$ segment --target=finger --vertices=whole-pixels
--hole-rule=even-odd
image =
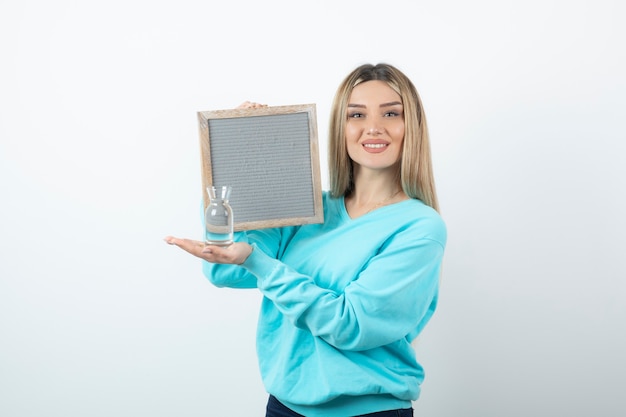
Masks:
[[[204,244],[205,243],[189,239],[182,239],[169,236],[164,239],[169,244],[174,245],[196,256],[201,256],[202,250],[204,248]]]
[[[187,239],[177,238],[173,236],[168,236],[164,238],[164,240],[165,242],[171,245],[175,245],[177,246],[185,244],[186,240],[188,242],[190,241]]]
[[[269,106],[266,104],[257,103],[257,102],[246,101],[244,102],[238,106],[238,108],[243,109],[249,109],[264,108]]]

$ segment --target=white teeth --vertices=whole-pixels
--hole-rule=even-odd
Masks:
[[[369,148],[382,148],[388,145],[384,144],[364,144],[364,147]]]

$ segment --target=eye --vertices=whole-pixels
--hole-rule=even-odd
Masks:
[[[358,112],[352,112],[348,113],[348,118],[361,118],[365,116],[362,113]]]
[[[400,113],[395,111],[389,111],[384,114],[384,117],[396,117],[400,115]]]

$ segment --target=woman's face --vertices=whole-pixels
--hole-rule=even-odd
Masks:
[[[375,80],[359,84],[353,90],[349,99],[347,109],[347,120],[345,130],[345,135],[347,151],[353,162],[363,168],[374,170],[383,170],[392,168],[399,160],[401,153],[404,136],[404,118],[403,107],[400,96],[383,81]]]

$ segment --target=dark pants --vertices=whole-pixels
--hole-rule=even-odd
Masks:
[[[284,405],[273,396],[271,394],[267,404],[266,413],[266,417],[306,417],[293,411]],[[413,411],[412,407],[407,409],[390,410],[372,413],[359,416],[354,417],[413,417]]]

